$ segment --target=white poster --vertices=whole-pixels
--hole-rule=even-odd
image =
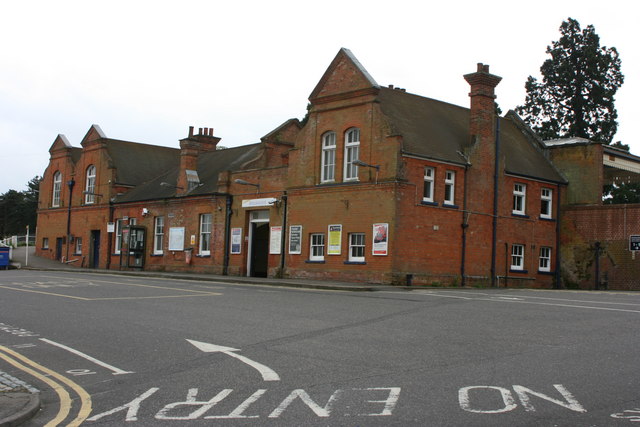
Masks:
[[[231,254],[239,254],[241,253],[242,243],[242,228],[232,228],[231,231]]]
[[[270,228],[270,249],[269,254],[281,254],[282,236],[282,226],[274,226]]]
[[[185,227],[171,227],[169,231],[169,251],[184,251],[184,243]]]
[[[388,223],[379,223],[377,224],[373,224],[373,242],[372,255],[388,255]]]

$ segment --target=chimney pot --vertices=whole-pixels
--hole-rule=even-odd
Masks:
[[[202,135],[203,129],[204,128],[199,128],[199,135]]]
[[[209,136],[213,136],[213,128],[210,128],[209,131]]]
[[[194,128],[193,126],[189,126],[189,136],[190,138],[193,137],[193,132]]]

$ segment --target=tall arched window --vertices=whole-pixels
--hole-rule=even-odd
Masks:
[[[321,182],[331,182],[335,180],[336,136],[335,132],[326,132],[322,138],[322,150],[321,173]]]
[[[87,169],[86,174],[85,197],[85,204],[93,204],[95,201],[95,187],[96,173],[96,169],[94,165],[90,165]]]
[[[60,205],[61,194],[62,180],[62,175],[58,170],[53,176],[53,182],[52,203],[51,207],[59,207]]]
[[[358,166],[352,163],[359,159],[360,132],[358,128],[350,128],[345,134],[345,144],[344,167],[344,180],[358,180]]]

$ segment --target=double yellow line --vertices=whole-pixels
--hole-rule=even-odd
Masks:
[[[72,400],[70,395],[65,386],[74,391],[79,397],[81,406],[76,417],[67,426],[78,426],[90,415],[92,408],[91,396],[84,389],[74,382],[60,374],[45,367],[10,349],[0,345],[0,357],[10,364],[45,383],[49,386],[58,394],[60,402],[60,408],[55,418],[47,423],[44,427],[53,427],[58,425],[68,418],[72,407]]]

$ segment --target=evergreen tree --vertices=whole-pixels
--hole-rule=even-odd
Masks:
[[[617,112],[614,106],[614,96],[624,80],[621,70],[621,63],[616,48],[601,47],[599,37],[591,24],[582,31],[577,20],[570,18],[560,26],[561,38],[547,47],[546,53],[551,56],[541,66],[542,83],[530,75],[525,86],[527,94],[524,105],[515,109],[531,127],[544,139],[571,137],[580,137],[603,143],[610,143],[617,130]]]
[[[24,235],[26,231],[26,226],[29,225],[32,234],[35,233],[39,192],[39,185],[42,177],[36,176],[27,183],[28,190],[20,192],[14,190],[10,190],[3,194],[0,194],[0,238],[15,235]]]

